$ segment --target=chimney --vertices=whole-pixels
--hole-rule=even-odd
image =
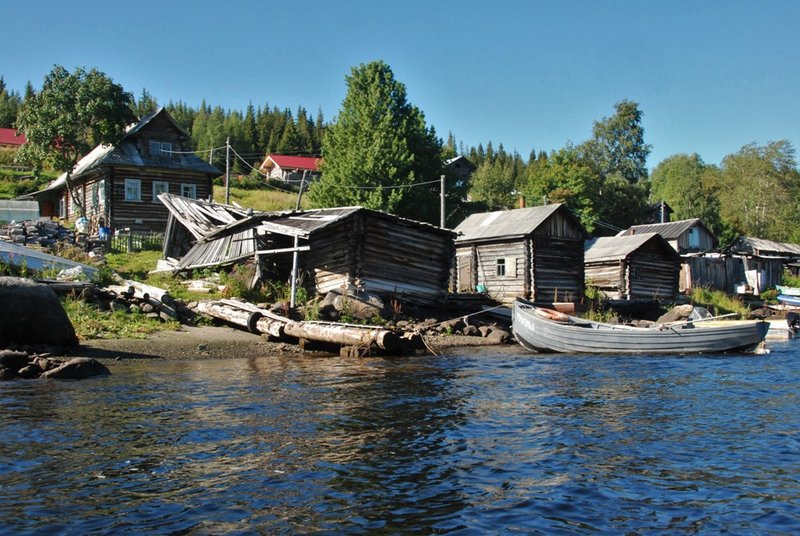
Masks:
[[[520,195],[519,198],[519,208],[526,208],[526,204],[525,197],[522,195]]]

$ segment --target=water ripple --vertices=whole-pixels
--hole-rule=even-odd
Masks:
[[[109,377],[83,382],[0,382],[0,509],[2,534],[91,534],[145,532],[160,534],[433,533],[474,534],[516,532],[531,534],[707,533],[780,534],[800,532],[800,418],[797,413],[800,370],[794,345],[777,343],[768,357],[683,357],[529,356],[516,349],[485,349],[471,354],[405,359],[232,359],[223,361],[120,363]]]

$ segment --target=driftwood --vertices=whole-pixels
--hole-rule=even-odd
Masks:
[[[113,285],[106,288],[128,299],[135,298],[151,305],[157,310],[173,318],[178,319],[179,315],[174,306],[176,301],[170,296],[166,290],[134,281],[129,280],[125,280],[123,285]]]
[[[277,338],[288,336],[303,340],[331,343],[343,346],[365,348],[375,347],[391,352],[400,350],[400,337],[394,332],[383,327],[325,322],[296,321],[275,314],[251,304],[234,300],[219,300],[199,302],[195,311],[226,321],[255,333],[267,334]]]

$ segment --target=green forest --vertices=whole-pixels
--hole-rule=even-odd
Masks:
[[[116,110],[115,121],[143,116],[162,106],[191,134],[191,149],[224,169],[226,138],[233,149],[232,171],[248,184],[268,186],[255,169],[268,153],[323,157],[322,179],[312,184],[307,196],[313,206],[360,205],[439,224],[440,175],[446,175],[446,224],[452,228],[472,212],[516,208],[523,197],[528,206],[557,202],[567,204],[593,234],[612,234],[631,225],[651,221],[653,205],[665,201],[674,211],[673,220],[700,217],[724,245],[741,234],[785,242],[800,242],[800,177],[793,145],[786,139],[734,148],[718,165],[706,164],[698,154],[675,154],[648,170],[646,161],[651,149],[642,126],[643,110],[631,99],[609,104],[609,116],[585,119],[593,125],[591,139],[548,151],[531,149],[527,155],[507,151],[501,143],[488,142],[466,147],[451,131],[443,138],[425,120],[424,112],[408,101],[405,86],[384,62],[376,61],[354,67],[345,78],[347,93],[340,109],[327,121],[321,109],[312,114],[302,106],[281,109],[263,100],[242,110],[230,110],[204,101],[196,107],[179,100],[160,103],[144,88],[137,96],[114,84],[106,75],[94,69],[69,72],[57,65],[38,89],[28,82],[23,92],[12,90],[0,74],[0,126],[35,133],[43,121],[56,121],[55,116],[69,112],[52,105],[71,93],[115,91],[114,98],[125,111]],[[53,137],[28,137],[30,146],[22,155],[0,152],[0,175],[19,182],[6,191],[18,195],[42,186],[28,173],[23,180],[9,172],[22,164],[31,166],[34,178],[60,172],[71,160],[53,160]],[[448,173],[445,161],[464,154],[476,167],[467,183]],[[113,141],[113,128],[106,139],[87,125],[73,131],[82,149],[94,143]],[[70,122],[90,121],[78,115],[57,119]]]

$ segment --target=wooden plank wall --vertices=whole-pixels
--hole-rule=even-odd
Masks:
[[[737,257],[726,258],[722,257],[704,257],[683,257],[680,274],[679,289],[681,293],[689,293],[693,288],[704,287],[714,290],[719,290],[732,293],[737,285],[745,282],[746,278],[742,259]]]
[[[628,257],[627,270],[627,291],[626,299],[640,299],[673,300],[678,296],[678,280],[680,265],[677,259],[656,247],[651,247],[651,244],[646,244]]]
[[[392,220],[368,214],[360,213],[312,234],[309,244],[311,249],[303,258],[304,270],[314,274],[313,282],[316,292],[323,293],[358,283],[365,290],[384,295],[388,294],[397,295],[415,303],[428,304],[440,302],[446,297],[454,253],[451,239],[446,235],[397,220]]]
[[[531,254],[533,270],[532,277],[532,294],[531,299],[535,301],[580,301],[584,295],[584,280],[585,276],[583,239],[574,239],[538,236],[531,243]]]
[[[602,263],[593,263],[585,265],[585,275],[587,282],[601,291],[610,299],[620,299],[627,295],[626,280],[625,274],[626,272],[624,263],[620,261],[610,261]]]
[[[195,184],[198,199],[207,199],[211,196],[210,181],[206,175],[182,171],[174,171],[162,169],[144,170],[133,168],[112,168],[110,186],[106,191],[111,200],[111,226],[116,229],[127,228],[137,231],[144,231],[165,232],[168,215],[168,210],[159,200],[153,200],[153,181],[165,181],[169,183],[169,193],[180,195],[181,184]],[[125,178],[141,179],[141,201],[125,201]]]
[[[477,245],[475,249],[477,261],[477,283],[485,286],[487,294],[492,298],[500,302],[507,303],[513,302],[516,297],[526,297],[527,283],[526,285],[525,260],[526,252],[525,247],[526,241],[519,239],[515,241],[484,244]],[[506,272],[504,276],[497,276],[497,261],[501,258],[505,260],[505,268]]]

